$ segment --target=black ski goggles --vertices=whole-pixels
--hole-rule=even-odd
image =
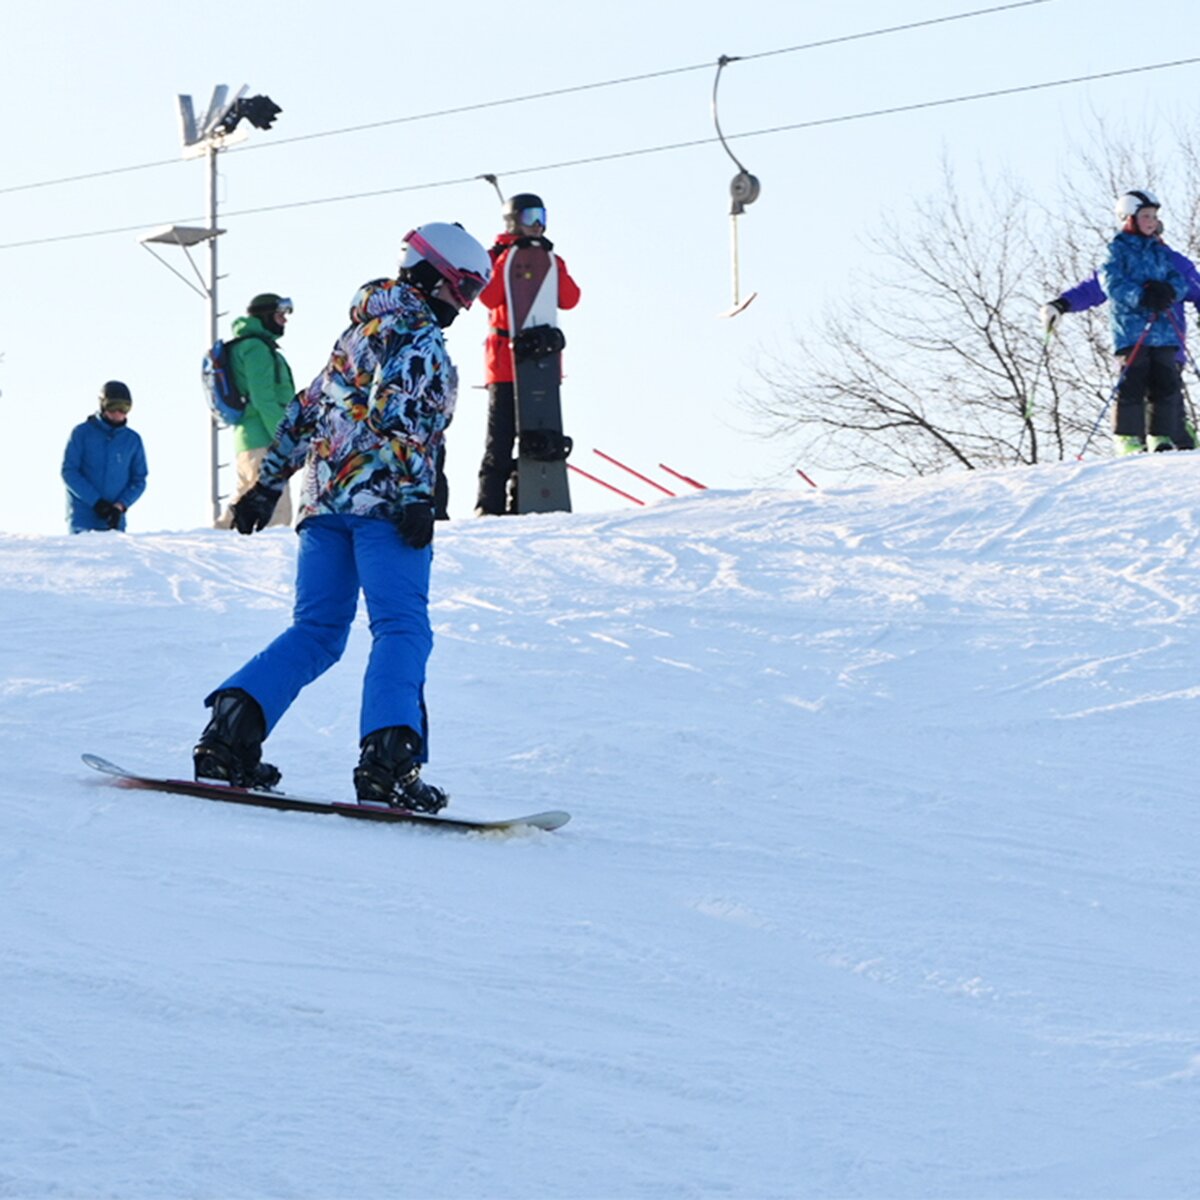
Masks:
[[[121,399],[106,399],[101,402],[101,409],[105,412],[116,412],[129,413],[132,406],[132,401]]]

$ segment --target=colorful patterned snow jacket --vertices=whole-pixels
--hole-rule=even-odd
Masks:
[[[125,424],[113,425],[96,413],[72,430],[64,455],[62,474],[68,493],[68,520],[71,533],[110,529],[109,523],[94,512],[93,507],[98,500],[104,499],[128,509],[144,493],[148,471],[145,453],[141,437]],[[125,519],[123,514],[118,529],[125,530]]]
[[[288,406],[260,469],[260,483],[275,489],[303,465],[299,523],[308,517],[326,514],[348,514],[387,518],[401,497],[432,497],[435,477],[434,455],[454,412],[458,377],[445,348],[442,331],[420,293],[405,283],[382,278],[363,285],[356,294],[350,312],[351,325],[338,337],[326,368]]]
[[[1143,284],[1150,280],[1164,280],[1174,289],[1176,303],[1184,298],[1187,288],[1183,276],[1172,262],[1168,248],[1159,239],[1121,231],[1110,243],[1108,256],[1099,273],[1100,281],[1110,300],[1110,316],[1115,350],[1119,353],[1128,350],[1137,343],[1153,314],[1141,306]],[[1143,344],[1150,346],[1178,346],[1180,340],[1168,315],[1164,312],[1150,326]]]
[[[295,389],[291,368],[277,346],[278,336],[269,331],[258,316],[242,316],[233,322],[233,334],[239,340],[231,346],[229,353],[233,382],[239,393],[247,398],[248,402],[242,421],[234,427],[234,441],[237,452],[260,449],[269,446],[287,405],[294,399]]]
[[[501,233],[490,253],[493,260],[493,273],[490,281],[480,294],[479,301],[489,309],[489,331],[485,344],[485,383],[511,383],[514,379],[514,363],[512,351],[512,333],[505,286],[505,267],[508,253],[520,237],[514,233]],[[581,295],[579,287],[571,276],[562,258],[555,253],[557,272],[558,308],[565,310],[573,309],[578,303]]]

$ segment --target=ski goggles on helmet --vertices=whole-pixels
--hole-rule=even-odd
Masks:
[[[293,301],[289,298],[285,298],[281,297],[276,304],[274,311],[279,314],[288,315],[292,314],[294,311]]]
[[[486,278],[472,271],[455,267],[418,232],[414,230],[404,237],[404,242],[434,268],[445,282],[454,300],[464,309],[469,309],[487,282]]]
[[[101,410],[107,412],[116,412],[129,413],[132,406],[132,401],[118,398],[114,399],[105,398],[101,402]]]
[[[547,227],[547,213],[545,207],[528,207],[515,211],[514,216],[515,223],[524,227],[531,227],[539,224],[543,229]]]

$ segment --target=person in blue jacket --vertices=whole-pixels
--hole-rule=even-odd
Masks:
[[[126,529],[126,512],[144,493],[148,471],[142,439],[127,423],[132,400],[128,386],[120,381],[108,381],[102,386],[99,396],[99,410],[73,429],[65,451],[62,472],[68,495],[68,525],[71,533]]]
[[[1069,312],[1082,312],[1101,306],[1109,299],[1096,271],[1042,306],[1040,314],[1044,332],[1049,333],[1056,328],[1061,316]],[[1200,317],[1200,271],[1190,257],[1167,245],[1168,254],[1172,263],[1184,278],[1187,289],[1184,299],[1168,310],[1167,319],[1182,338],[1186,338],[1187,324],[1184,303],[1194,304]],[[1197,431],[1185,414],[1183,439],[1174,443],[1178,449],[1194,449],[1198,446]],[[1175,356],[1176,366],[1181,374],[1187,359],[1186,346],[1182,343]],[[1163,226],[1159,220],[1157,235],[1162,240]]]
[[[1200,274],[1190,259],[1163,243],[1158,199],[1146,190],[1133,190],[1117,198],[1116,213],[1123,223],[1102,269],[1041,307],[1044,330],[1051,331],[1064,312],[1087,310],[1113,298],[1111,314],[1115,353],[1125,361],[1117,389],[1114,439],[1118,453],[1193,448],[1196,442],[1183,413],[1181,369],[1185,358],[1183,339],[1186,327],[1183,305],[1185,299],[1200,306]]]

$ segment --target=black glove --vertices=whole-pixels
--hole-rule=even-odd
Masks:
[[[93,509],[97,516],[107,524],[110,529],[117,529],[122,519],[123,511],[110,501],[101,498],[93,505]]]
[[[1174,289],[1167,281],[1151,279],[1145,282],[1142,289],[1141,305],[1145,310],[1156,313],[1164,312],[1174,304],[1176,298]]]
[[[273,515],[282,491],[269,488],[261,483],[257,483],[232,505],[233,526],[241,534],[248,535],[265,528]]]
[[[393,508],[392,519],[402,538],[407,544],[415,549],[423,549],[431,543],[434,531],[434,508],[431,500],[422,494],[406,500],[402,499]]]

